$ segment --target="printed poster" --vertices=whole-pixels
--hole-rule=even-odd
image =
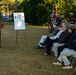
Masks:
[[[26,29],[25,26],[25,22],[24,13],[15,13],[13,14],[14,18],[14,29],[17,30],[22,30]]]

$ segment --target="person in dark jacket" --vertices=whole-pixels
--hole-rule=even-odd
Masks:
[[[62,65],[62,61],[63,62],[65,66],[61,68],[66,69],[72,69],[73,67],[70,62],[68,58],[67,57],[72,55],[75,54],[76,54],[76,31],[72,36],[71,38],[73,39],[68,40],[71,42],[67,43],[66,48],[64,48],[62,52],[60,54],[58,58],[58,61],[57,62],[53,62],[54,65]]]
[[[58,52],[60,52],[64,49],[62,48],[65,48],[68,42],[69,43],[70,42],[70,38],[75,31],[75,29],[74,28],[69,26],[68,30],[70,33],[70,35],[67,41],[65,42],[67,43],[57,43],[59,42],[54,43],[52,49],[54,52],[55,57],[57,58],[58,57],[60,53]],[[58,49],[59,47],[59,51]]]
[[[76,37],[74,36],[75,32],[76,29],[72,28],[71,27],[72,32],[69,38],[63,46],[59,46],[58,49],[58,58],[61,52],[62,52],[64,48],[68,48],[74,39]]]
[[[45,51],[44,55],[49,55],[50,53],[49,52],[53,44],[54,43],[56,42],[61,43],[65,43],[67,40],[70,34],[70,32],[68,30],[68,25],[70,25],[66,22],[65,21],[62,25],[63,30],[64,30],[59,37],[60,38],[58,38],[54,40],[49,39],[47,43],[46,49],[46,53]]]

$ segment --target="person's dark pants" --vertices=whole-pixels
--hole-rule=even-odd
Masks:
[[[47,54],[49,54],[49,50],[50,51],[53,44],[53,43],[58,42],[58,39],[53,40],[51,39],[50,39],[47,44],[46,51]]]
[[[63,46],[59,46],[58,49],[58,57],[59,57],[61,52],[62,52],[65,47]]]
[[[68,46],[66,45],[62,45],[64,46],[59,46],[58,49],[58,57],[59,57],[61,52],[62,52],[64,48],[68,48]]]
[[[45,42],[41,45],[47,45],[47,44],[50,39],[49,35],[48,37],[47,35]]]

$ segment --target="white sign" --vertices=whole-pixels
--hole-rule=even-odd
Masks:
[[[13,14],[14,18],[14,29],[17,30],[24,30],[25,28],[25,22],[24,13],[15,13]]]

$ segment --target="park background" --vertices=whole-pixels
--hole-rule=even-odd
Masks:
[[[45,26],[46,23],[49,19],[50,14],[52,14],[52,8],[53,4],[55,4],[57,8],[57,13],[63,15],[66,20],[69,21],[69,13],[74,13],[75,15],[76,9],[75,11],[76,4],[76,0],[19,0],[18,3],[18,12],[24,12],[25,14],[26,30],[19,31],[18,40],[17,44],[15,43],[16,39],[16,31],[14,29],[14,25],[13,20],[6,20],[6,22],[3,22],[2,19],[2,17],[0,21],[4,24],[4,26],[1,30],[1,40],[2,48],[0,48],[0,75],[43,75],[41,74],[46,75],[76,75],[76,71],[74,69],[70,70],[64,70],[63,71],[62,66],[55,66],[52,64],[55,59],[54,55],[52,52],[50,56],[44,56],[45,49],[38,50],[34,48],[37,46],[37,45],[42,35],[46,34],[47,35],[51,34],[48,31],[48,26]],[[16,4],[15,0],[0,0],[1,4],[0,5],[1,6],[0,9],[1,14],[4,13],[7,17],[9,14],[9,17],[13,15],[11,14],[16,11]],[[24,33],[26,38],[25,40],[24,35]]]
[[[3,0],[0,0],[0,11],[3,15],[8,16],[9,16],[9,17],[11,21],[11,16],[13,16],[13,12],[16,12],[16,10],[19,12],[24,12],[25,14],[25,18],[27,23],[35,25],[45,25],[46,23],[46,22],[50,21],[50,15],[52,14],[53,10],[53,4],[56,8],[56,13],[62,15],[63,15],[64,19],[68,21],[69,21],[69,19],[70,13],[74,13],[74,17],[76,17],[76,0],[5,0],[7,1]]]

